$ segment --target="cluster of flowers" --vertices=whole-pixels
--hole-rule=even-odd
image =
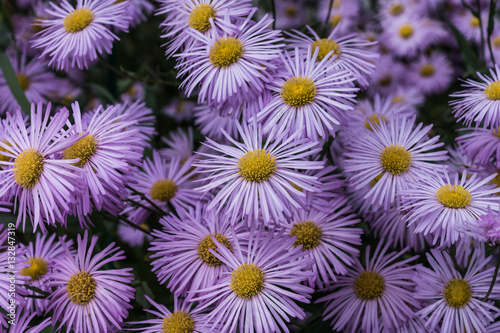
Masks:
[[[7,50],[19,85],[32,105],[29,117],[21,112],[7,76],[0,73],[0,112],[6,113],[0,125],[0,211],[15,213],[18,229],[40,231],[35,240],[17,247],[18,324],[9,326],[9,318],[0,311],[0,331],[38,333],[48,326],[78,332],[111,332],[125,330],[148,332],[288,332],[310,320],[304,306],[312,300],[325,304],[322,316],[338,332],[500,332],[499,315],[500,280],[496,282],[499,262],[490,255],[500,251],[500,66],[500,29],[485,29],[488,18],[490,1],[479,1],[478,17],[458,0],[382,0],[373,18],[360,1],[326,0],[317,4],[318,20],[326,20],[324,33],[310,28],[280,32],[267,15],[259,16],[249,0],[157,0],[167,58],[174,58],[182,92],[197,103],[177,99],[164,110],[177,121],[192,121],[206,138],[198,148],[192,128],[171,132],[163,141],[166,148],[154,149],[155,117],[143,101],[144,88],[137,84],[121,97],[121,103],[107,106],[94,100],[81,111],[79,102],[52,110],[51,102],[60,106],[76,99],[86,71],[112,50],[113,42],[152,13],[155,7],[146,0],[76,0],[76,7],[66,0],[56,1],[18,0],[17,6],[30,9],[31,16],[16,21],[16,48]],[[148,246],[153,273],[174,296],[173,310],[145,295],[152,308],[146,321],[127,319],[135,296],[133,268],[119,268],[125,253],[112,243],[98,250],[98,237],[91,235],[96,215],[121,222],[117,234],[132,247]],[[462,73],[461,59],[449,58],[442,50],[459,53],[453,33],[479,49],[491,72],[463,82],[464,90],[452,93],[450,103],[455,120],[466,125],[453,147],[445,148],[436,132],[416,119],[425,98],[446,92]],[[277,16],[280,27],[296,27],[306,20],[303,1],[277,0]],[[9,268],[6,243],[8,232],[0,227],[0,305],[6,310]],[[54,228],[67,228],[69,216],[78,220],[82,231],[75,242],[67,237],[56,238]],[[449,5],[454,32],[439,20],[439,10]],[[34,317],[41,317],[39,324],[27,329]],[[50,69],[66,71],[64,78]]]

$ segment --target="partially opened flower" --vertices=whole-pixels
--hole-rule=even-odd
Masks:
[[[109,267],[115,261],[126,259],[123,252],[112,243],[95,255],[94,252],[98,238],[94,235],[89,242],[88,232],[86,230],[83,238],[78,234],[77,254],[73,255],[65,243],[61,243],[65,253],[55,259],[55,271],[50,274],[48,286],[56,288],[49,297],[49,304],[48,311],[53,310],[53,320],[60,323],[58,329],[66,326],[67,330],[83,333],[103,333],[121,329],[123,320],[128,314],[128,309],[132,307],[129,303],[134,297],[134,288],[130,287],[133,277],[132,268],[112,269],[101,270],[105,265]]]
[[[488,243],[492,245],[496,245],[500,244],[500,214],[498,210],[492,211],[490,207],[488,207],[488,211],[486,214],[482,215],[475,221],[469,221],[464,224],[459,230],[476,239],[482,242]]]
[[[68,0],[63,0],[58,4],[51,2],[51,9],[47,9],[50,19],[39,20],[39,25],[43,28],[33,42],[33,47],[42,49],[42,56],[50,59],[49,64],[60,70],[67,70],[73,67],[85,69],[103,53],[111,53],[113,41],[120,39],[112,32],[112,28],[125,31],[127,30],[129,18],[122,15],[128,3],[122,1],[118,2],[114,0],[78,0],[75,8]]]

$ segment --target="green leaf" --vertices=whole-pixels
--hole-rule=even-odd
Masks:
[[[487,29],[488,39],[491,39],[491,36],[493,32],[495,20],[494,20],[496,9],[496,0],[490,0],[490,10],[489,14],[488,23]]]
[[[117,101],[116,100],[113,96],[107,89],[100,85],[95,83],[90,83],[89,86],[95,90],[98,95],[109,102],[113,104]]]
[[[451,29],[457,41],[464,61],[466,66],[467,71],[466,75],[472,75],[481,70],[482,66],[481,62],[475,52],[472,46],[466,39],[462,33],[450,22],[447,22]]]
[[[0,68],[7,83],[13,95],[24,113],[30,115],[30,104],[24,93],[24,92],[17,78],[17,76],[7,55],[5,51],[0,51]]]

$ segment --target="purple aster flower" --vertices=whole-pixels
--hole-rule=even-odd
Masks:
[[[142,82],[133,82],[128,88],[120,97],[121,101],[125,102],[129,102],[133,103],[134,101],[138,104],[145,99],[145,92],[146,94],[145,84]]]
[[[88,223],[92,224],[88,216],[94,207],[99,211],[103,209],[116,216],[123,208],[122,200],[126,198],[125,179],[123,175],[129,173],[132,165],[140,165],[142,157],[141,139],[138,130],[130,127],[136,123],[128,120],[125,114],[118,115],[119,106],[111,106],[104,110],[100,107],[94,112],[88,124],[83,123],[79,104],[76,102],[72,104],[73,117],[75,124],[73,133],[85,133],[85,136],[63,151],[63,159],[80,159],[73,165],[84,170],[81,180],[88,188],[76,197],[74,209],[82,227],[86,227]]]
[[[49,64],[60,70],[66,70],[75,66],[81,69],[87,69],[90,63],[94,61],[103,53],[111,53],[113,41],[119,39],[111,30],[111,28],[127,31],[129,18],[123,15],[127,3],[110,0],[78,0],[75,8],[66,0],[61,0],[60,4],[50,3],[53,9],[47,9],[47,14],[52,18],[48,19],[41,19],[39,24],[44,28],[34,39],[33,47],[43,49],[41,57],[51,58]]]
[[[187,133],[180,128],[175,132],[171,132],[168,138],[162,138],[162,141],[169,147],[159,150],[160,155],[168,161],[176,157],[180,158],[184,163],[189,157],[193,156],[194,152],[193,130],[192,127],[189,127]]]
[[[500,123],[500,66],[496,64],[495,69],[491,68],[490,71],[491,77],[482,74],[478,72],[477,74],[481,81],[475,81],[471,79],[465,80],[463,87],[468,89],[449,95],[458,99],[450,102],[450,105],[453,106],[453,111],[456,117],[464,121],[469,126],[474,122],[477,128],[483,123],[485,128],[498,130]]]
[[[168,210],[170,203],[176,210],[182,208],[186,210],[200,200],[201,193],[195,189],[192,179],[195,171],[193,167],[194,156],[182,163],[179,157],[172,158],[169,163],[162,158],[158,151],[153,151],[153,159],[146,158],[143,164],[141,171],[135,173],[134,180],[138,183],[133,185],[134,190],[144,194],[147,198],[151,200],[161,209]],[[138,224],[142,224],[155,208],[147,201],[142,199],[138,194],[131,194],[129,197],[130,201],[140,203],[141,206],[149,207],[149,210],[139,206],[130,206],[124,209],[123,213],[128,214],[131,221]]]
[[[16,74],[17,79],[27,98],[30,102],[37,103],[41,101],[45,102],[46,98],[59,83],[59,81],[54,74],[46,68],[47,63],[43,61],[34,59],[35,60],[27,61],[25,53],[23,53],[19,62],[17,57],[9,57]],[[15,109],[18,105],[17,101],[14,96],[13,96],[0,68],[0,97],[3,101],[0,106],[0,113],[2,114],[6,112],[14,113]]]
[[[328,53],[333,51],[330,57],[335,58],[334,62],[328,65],[349,70],[361,86],[366,88],[368,84],[367,78],[374,72],[379,56],[378,54],[369,49],[369,47],[377,44],[377,42],[371,42],[365,39],[361,38],[355,32],[347,35],[340,33],[338,26],[333,29],[327,38],[320,38],[316,32],[308,26],[306,26],[311,37],[297,30],[293,30],[293,34],[287,33],[290,37],[290,47],[297,47],[304,51],[309,50],[311,57],[318,47],[319,52],[315,61],[319,63]]]
[[[382,55],[376,66],[375,72],[371,75],[370,80],[370,91],[381,94],[386,95],[392,94],[397,88],[401,86],[401,81],[404,81],[406,79],[407,71],[405,67],[401,63],[397,61],[390,55]]]
[[[494,245],[500,244],[500,215],[498,211],[499,210],[493,211],[488,206],[488,213],[481,216],[475,221],[466,222],[459,230],[464,232],[468,235],[482,242],[485,242]]]
[[[2,330],[3,333],[40,333],[52,323],[51,318],[46,318],[35,326],[29,326],[31,321],[37,314],[34,312],[30,314],[25,308],[20,308],[16,314],[15,324],[6,326],[7,330],[5,331]],[[1,318],[4,314],[0,314]],[[0,325],[0,329],[2,328]]]
[[[467,40],[475,43],[480,44],[481,42],[481,27],[479,17],[476,16],[467,9],[462,7],[460,11],[455,11],[455,15],[451,16],[451,21],[456,27],[464,36]],[[488,19],[488,11],[484,11],[480,14],[482,22],[482,27],[484,36],[488,35],[487,31]],[[486,6],[482,8],[487,8]]]
[[[411,279],[416,267],[408,264],[419,257],[415,256],[402,260],[397,260],[406,253],[407,247],[399,252],[386,253],[391,241],[387,242],[381,238],[372,257],[370,254],[370,246],[366,247],[365,265],[357,260],[352,268],[348,268],[346,276],[340,276],[329,294],[319,299],[318,302],[326,302],[323,318],[325,320],[332,319],[333,330],[344,330],[350,332],[382,332],[379,326],[383,325],[387,329],[396,329],[403,326],[406,321],[413,315],[414,309],[419,304],[411,295],[414,284]]]
[[[156,238],[151,243],[152,247],[148,250],[156,252],[150,256],[153,260],[152,265],[160,283],[163,284],[168,281],[167,287],[176,295],[182,295],[190,298],[195,295],[187,292],[211,287],[217,282],[223,272],[227,272],[229,268],[211,253],[210,248],[217,252],[217,245],[213,242],[212,237],[232,251],[235,245],[241,238],[241,234],[247,230],[242,222],[233,228],[230,223],[231,216],[223,210],[221,212],[209,211],[202,205],[197,205],[195,210],[185,211],[180,209],[180,218],[171,215],[159,220],[163,227],[161,231],[155,230],[152,235]]]
[[[307,17],[307,11],[303,9],[305,5],[303,0],[280,0],[276,2],[276,29],[286,29],[303,26],[305,24]]]
[[[136,26],[142,22],[147,20],[147,17],[152,13],[155,8],[154,4],[153,4],[147,0],[127,0],[127,5],[123,13],[123,14],[129,21],[131,27]],[[115,4],[123,1],[115,1]]]
[[[436,165],[431,162],[447,160],[446,151],[431,151],[444,145],[438,142],[439,137],[428,138],[427,134],[432,125],[424,127],[420,122],[415,128],[415,115],[411,118],[393,119],[387,124],[382,121],[371,123],[371,131],[366,130],[360,134],[349,143],[349,148],[345,155],[345,170],[349,180],[355,189],[359,189],[376,180],[375,186],[363,197],[371,204],[377,206],[383,206],[385,210],[395,201],[396,195],[412,181],[416,181],[427,178],[429,173],[434,171]]]
[[[220,333],[239,331],[243,333],[258,332],[277,332],[282,330],[289,332],[285,322],[289,322],[291,316],[305,319],[305,312],[297,305],[295,301],[308,303],[313,289],[301,284],[314,276],[311,270],[312,260],[306,257],[300,247],[293,247],[296,237],[291,238],[283,234],[284,230],[276,232],[252,228],[244,245],[235,241],[232,251],[227,248],[214,237],[211,238],[217,246],[217,252],[210,248],[210,252],[219,260],[229,267],[229,271],[223,274],[217,283],[208,288],[194,291],[200,295],[192,300],[200,302],[200,310],[212,306],[216,307],[203,317],[203,321],[209,322],[204,327],[212,331],[218,324]]]
[[[425,95],[436,94],[444,92],[450,85],[452,81],[454,72],[451,64],[443,54],[436,53],[429,56],[422,56],[414,63],[410,67],[408,80]]]
[[[199,46],[199,41],[191,34],[187,32],[190,28],[208,37],[223,33],[231,34],[236,31],[235,21],[246,17],[252,12],[251,0],[198,0],[184,1],[180,2],[176,0],[158,0],[162,3],[157,14],[169,14],[160,26],[166,31],[162,37],[171,40],[166,43],[167,47],[166,55],[169,57],[180,49],[183,51],[193,50],[194,46]]]
[[[311,57],[311,47],[309,47],[307,53],[301,52],[296,47],[294,56],[286,52],[281,57],[284,69],[275,74],[275,79],[267,86],[273,93],[273,100],[259,112],[254,118],[263,125],[264,133],[286,133],[291,134],[301,130],[299,138],[307,137],[313,140],[326,139],[331,135],[335,134],[334,125],[338,125],[347,111],[352,110],[355,94],[359,89],[354,87],[353,82],[354,78],[349,70],[340,70],[333,66],[336,58],[331,56],[333,51],[328,52],[318,64],[316,61],[320,51],[318,47]]]
[[[360,235],[363,233],[362,229],[352,227],[357,223],[361,221],[352,213],[351,207],[345,205],[348,199],[344,198],[339,198],[328,202],[329,212],[323,212],[311,207],[306,207],[306,209],[297,209],[294,213],[291,220],[291,224],[284,225],[285,232],[296,239],[292,246],[296,247],[301,246],[307,257],[314,259],[314,263],[312,267],[315,277],[309,281],[309,286],[322,289],[331,285],[331,282],[337,282],[337,275],[343,275],[347,273],[347,267],[354,264],[354,257],[359,256],[359,251],[354,246],[361,245]]]
[[[45,224],[54,225],[58,222],[65,224],[67,214],[70,210],[73,194],[79,190],[78,180],[82,177],[83,170],[73,165],[79,159],[72,159],[64,160],[53,157],[68,148],[78,140],[78,135],[71,135],[71,129],[65,129],[65,124],[69,115],[68,110],[62,110],[50,117],[51,104],[49,103],[44,111],[42,103],[31,105],[31,112],[30,125],[26,124],[18,108],[13,117],[8,112],[0,127],[0,135],[3,139],[0,143],[0,154],[11,160],[0,159],[0,186],[0,198],[15,199],[14,213],[17,214],[17,224],[22,223],[24,231],[26,219],[30,218],[35,232],[39,226],[42,232],[46,232]]]
[[[185,78],[181,85],[189,98],[192,93],[199,86],[198,102],[220,103],[237,95],[241,96],[253,91],[261,92],[264,88],[264,84],[273,81],[269,71],[275,69],[275,60],[279,57],[281,45],[275,44],[281,41],[280,31],[269,29],[271,22],[267,15],[258,22],[250,21],[251,17],[255,11],[254,9],[246,19],[238,23],[237,32],[231,34],[223,33],[206,36],[193,29],[183,32],[199,40],[199,45],[195,48],[178,55],[180,62],[178,66],[179,70],[178,76]]]
[[[231,117],[226,117],[219,115],[219,113],[214,111],[211,106],[204,104],[203,105],[199,105],[194,108],[194,121],[197,127],[201,132],[204,135],[218,142],[225,140],[225,135],[224,137],[223,131],[227,133],[230,137],[234,137],[238,135],[238,130],[236,126],[238,120]]]
[[[417,114],[417,109],[423,104],[425,99],[424,95],[420,91],[420,90],[412,86],[408,86],[403,84],[399,84],[389,95],[392,99],[392,103],[397,107],[402,109],[406,109],[409,113],[413,114]]]
[[[488,43],[485,43],[485,48],[484,53],[487,59],[487,63],[490,67],[494,66],[494,60],[498,62],[500,59],[500,29],[499,27],[495,27],[491,35],[490,40],[493,55],[494,59],[492,58],[488,47],[489,47]]]
[[[164,113],[174,119],[177,124],[183,121],[190,121],[193,116],[193,112],[196,106],[196,103],[191,101],[179,98],[174,98],[163,110]]]
[[[486,327],[484,332],[487,333],[496,333],[500,332],[500,321],[498,321],[496,322],[491,324]]]
[[[345,181],[341,178],[341,174],[335,172],[338,168],[328,165],[321,169],[314,169],[303,171],[302,174],[309,176],[316,177],[318,181],[317,191],[313,192],[306,191],[296,185],[295,188],[303,192],[307,195],[307,199],[310,205],[316,209],[326,212],[330,212],[330,201],[343,196],[344,192]],[[319,156],[314,159],[319,160],[320,156]]]
[[[408,211],[406,218],[410,224],[416,224],[415,232],[432,233],[434,245],[439,240],[441,244],[455,243],[462,234],[456,230],[457,226],[475,222],[479,216],[486,214],[489,206],[498,206],[500,202],[500,196],[493,195],[500,192],[500,188],[488,184],[495,176],[495,174],[481,180],[476,173],[469,175],[464,170],[462,174],[445,172],[443,177],[436,172],[429,172],[426,177],[421,177],[408,188],[401,192],[403,204],[401,208]]]
[[[381,4],[381,8],[379,13],[382,24],[389,21],[394,19],[397,17],[407,15],[426,15],[426,10],[425,5],[426,1],[416,1],[394,0],[384,0]]]
[[[141,138],[140,142],[144,147],[149,146],[149,142],[152,136],[156,134],[155,126],[156,124],[156,118],[153,113],[152,109],[148,108],[145,103],[138,99],[134,101],[130,100],[126,100],[124,103],[115,105],[119,109],[116,111],[118,115],[123,115],[125,120],[135,123],[130,127],[137,130],[138,130]],[[92,114],[88,113],[90,117]]]
[[[458,137],[457,142],[460,146],[460,148],[468,157],[471,163],[483,166],[494,160],[498,165],[500,162],[500,134],[497,129],[492,129],[477,128],[472,132],[467,133]],[[466,131],[469,129],[462,129],[462,131]]]
[[[118,234],[121,240],[125,243],[132,247],[142,247],[145,242],[149,243],[153,238],[145,233],[130,226],[122,223],[118,225]],[[149,231],[149,227],[143,222],[139,227],[146,231]]]
[[[484,332],[486,327],[500,312],[495,306],[482,300],[485,297],[493,277],[493,268],[485,268],[492,257],[484,259],[479,251],[475,251],[471,257],[464,277],[456,269],[449,254],[445,251],[431,249],[431,253],[426,253],[430,268],[421,266],[417,267],[417,272],[413,277],[416,287],[414,297],[423,301],[423,308],[416,313],[426,321],[425,328],[431,331],[440,327],[440,332]],[[497,283],[493,290],[492,298],[497,298],[500,290]]]
[[[198,188],[204,192],[212,190],[217,190],[215,197],[208,206],[208,210],[215,208],[220,211],[226,204],[227,213],[231,215],[234,223],[237,216],[243,215],[250,223],[254,223],[261,215],[266,226],[271,218],[275,221],[285,221],[285,216],[290,216],[289,206],[300,207],[306,195],[303,191],[299,191],[297,187],[307,191],[315,192],[317,182],[316,177],[301,174],[296,170],[322,169],[324,161],[310,161],[305,159],[320,151],[318,144],[307,139],[297,139],[301,132],[297,132],[290,136],[285,133],[281,133],[264,140],[261,133],[261,127],[254,123],[250,124],[243,123],[243,127],[237,123],[237,127],[243,142],[238,142],[225,133],[226,137],[235,147],[221,144],[207,138],[205,145],[224,156],[206,153],[198,153],[207,157],[194,165],[200,168],[199,173],[208,173],[204,180],[206,184]]]
[[[353,27],[357,24],[359,17],[360,7],[360,3],[356,1],[350,1],[334,0],[330,14],[329,19],[329,25],[335,28],[335,27],[339,26],[340,32],[345,33],[353,29]],[[329,7],[330,0],[321,0],[317,8],[317,16],[321,22],[325,22]]]
[[[207,333],[211,332],[202,329],[203,321],[203,316],[198,309],[188,302],[184,301],[179,298],[174,296],[174,311],[172,312],[165,306],[154,301],[146,295],[145,296],[148,302],[154,306],[156,310],[143,309],[143,310],[156,317],[138,322],[130,322],[127,324],[136,325],[140,325],[143,327],[135,328],[129,328],[126,330],[135,331],[140,331],[144,333],[173,332],[186,333],[194,332]]]
[[[128,309],[132,307],[129,303],[134,297],[134,288],[129,286],[133,279],[132,268],[100,270],[103,266],[108,265],[116,261],[125,259],[124,252],[112,243],[97,254],[93,254],[98,238],[97,236],[93,236],[88,245],[88,233],[86,230],[83,238],[79,234],[77,252],[74,256],[64,242],[60,243],[65,251],[60,257],[55,258],[55,271],[50,274],[48,286],[58,288],[49,295],[49,304],[48,311],[53,310],[53,320],[60,323],[58,330],[66,325],[68,331],[73,330],[80,333],[96,333],[120,330],[123,320],[128,314]]]

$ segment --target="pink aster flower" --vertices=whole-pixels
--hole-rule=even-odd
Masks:
[[[68,331],[72,330],[82,333],[102,333],[119,330],[131,307],[130,302],[134,297],[134,288],[130,287],[133,277],[131,268],[101,270],[102,266],[109,265],[116,261],[125,259],[124,252],[112,243],[94,255],[94,250],[98,239],[97,235],[92,237],[89,244],[88,234],[86,230],[83,239],[80,234],[77,240],[77,252],[74,256],[64,242],[61,244],[65,252],[59,257],[55,259],[55,271],[50,274],[48,286],[57,288],[50,294],[48,311],[53,310],[53,320],[59,322],[59,330],[65,325]]]
[[[482,242],[486,242],[493,245],[500,244],[500,215],[497,210],[493,212],[489,206],[488,208],[488,212],[480,217],[475,221],[466,222],[464,226],[461,228],[463,232],[476,239]]]
[[[243,126],[237,123],[237,127],[243,142],[238,142],[225,133],[226,138],[235,146],[224,145],[207,138],[205,145],[223,156],[206,153],[198,153],[206,157],[194,165],[200,168],[199,172],[209,174],[203,179],[206,183],[198,189],[203,192],[215,190],[215,196],[208,206],[208,210],[216,208],[219,212],[225,205],[234,222],[238,216],[243,215],[250,224],[255,222],[261,215],[266,226],[270,220],[285,222],[285,216],[290,216],[290,205],[299,208],[307,195],[302,191],[298,191],[297,187],[307,191],[316,192],[316,177],[301,174],[296,170],[322,169],[324,161],[310,161],[305,158],[319,152],[318,143],[305,139],[297,139],[301,132],[297,132],[290,136],[285,133],[280,133],[265,140],[262,135],[261,127],[253,123],[249,125],[243,122]]]
[[[409,76],[408,78],[412,85],[421,91],[424,95],[437,94],[444,92],[450,85],[454,77],[453,78],[454,71],[451,64],[443,54],[436,53],[429,56],[422,56],[414,63],[410,67]]]
[[[463,86],[468,89],[449,95],[458,99],[449,102],[453,109],[454,115],[460,120],[464,120],[469,127],[473,122],[478,128],[482,123],[485,128],[497,130],[500,125],[500,66],[496,64],[495,69],[490,68],[490,76],[484,75],[478,72],[477,74],[480,79],[479,82],[468,78]]]
[[[54,225],[58,222],[64,224],[72,203],[74,193],[79,191],[78,181],[82,175],[82,170],[72,164],[78,163],[78,159],[59,159],[54,156],[68,148],[78,140],[78,135],[71,135],[71,129],[66,129],[65,124],[69,115],[68,110],[61,110],[49,119],[51,106],[50,102],[44,111],[42,102],[37,105],[31,104],[31,110],[30,125],[26,124],[18,108],[16,115],[12,116],[8,113],[0,128],[0,135],[3,139],[0,143],[0,154],[10,159],[0,159],[0,163],[3,167],[0,171],[0,198],[6,198],[8,202],[15,197],[15,203],[13,211],[17,216],[18,225],[22,222],[23,230],[27,219],[30,218],[35,232],[39,226],[44,233],[46,229],[45,224]]]
[[[200,310],[212,306],[216,307],[202,318],[208,323],[203,326],[211,331],[219,325],[218,332],[225,333],[239,331],[243,333],[289,331],[285,323],[290,321],[290,317],[305,318],[305,312],[295,302],[301,302],[308,303],[313,289],[303,285],[314,274],[310,271],[311,261],[299,247],[293,247],[296,237],[289,238],[283,234],[283,229],[277,233],[263,229],[256,230],[252,228],[244,245],[236,241],[231,251],[214,237],[211,238],[217,246],[217,252],[210,248],[210,252],[219,260],[229,267],[229,271],[222,274],[221,278],[211,287],[194,291],[200,295],[192,300],[200,303]]]
[[[432,173],[436,166],[433,162],[447,160],[446,151],[432,151],[444,145],[438,142],[439,137],[428,138],[427,135],[432,125],[424,127],[420,122],[415,128],[415,115],[411,118],[393,119],[388,123],[379,118],[378,124],[375,122],[371,123],[371,131],[366,130],[360,134],[349,143],[348,150],[345,154],[345,170],[349,180],[356,190],[376,181],[375,185],[364,196],[368,203],[377,206],[383,206],[386,210],[395,200],[397,194],[411,182],[427,178],[429,173]]]
[[[311,47],[309,47],[307,53],[301,52],[296,47],[293,55],[286,52],[281,57],[284,69],[275,74],[275,78],[268,86],[273,93],[273,100],[254,117],[263,127],[264,133],[285,133],[292,134],[300,130],[298,138],[308,137],[313,140],[326,139],[331,135],[335,134],[334,125],[339,125],[348,111],[352,110],[355,94],[359,89],[354,87],[353,82],[354,78],[349,70],[341,70],[333,66],[336,57],[330,57],[334,51],[327,52],[322,60],[317,64],[320,48],[312,53]]]
[[[484,259],[481,251],[475,251],[470,258],[464,277],[456,269],[449,254],[445,251],[431,249],[431,253],[426,253],[430,268],[421,266],[417,267],[417,273],[412,277],[417,286],[413,297],[423,301],[423,308],[416,313],[425,320],[425,328],[431,331],[439,327],[441,332],[484,332],[487,325],[500,313],[500,309],[489,303],[481,300],[485,297],[493,277],[493,267],[489,268],[485,267],[491,259],[491,257]],[[497,298],[500,291],[498,284],[493,289],[492,298]]]
[[[419,257],[415,256],[403,260],[399,258],[406,253],[407,247],[399,252],[386,253],[390,243],[381,238],[378,243],[376,250],[371,257],[370,252],[370,246],[367,246],[364,265],[357,259],[353,267],[349,268],[345,276],[339,276],[330,293],[317,301],[326,303],[323,318],[325,320],[332,319],[331,323],[334,330],[342,330],[350,332],[382,332],[379,326],[383,325],[387,329],[396,329],[403,326],[406,321],[412,316],[419,303],[411,295],[414,284],[411,280],[416,266],[408,265]]]
[[[51,2],[52,9],[46,9],[50,19],[40,20],[40,25],[44,28],[36,36],[32,46],[43,49],[41,57],[51,58],[49,64],[60,70],[65,70],[75,67],[82,69],[87,69],[90,63],[94,61],[103,53],[111,53],[113,41],[120,39],[111,31],[111,27],[118,30],[127,31],[129,18],[122,15],[128,3],[124,2],[118,3],[114,0],[78,0],[75,8],[67,0],[63,0],[58,4]]]

